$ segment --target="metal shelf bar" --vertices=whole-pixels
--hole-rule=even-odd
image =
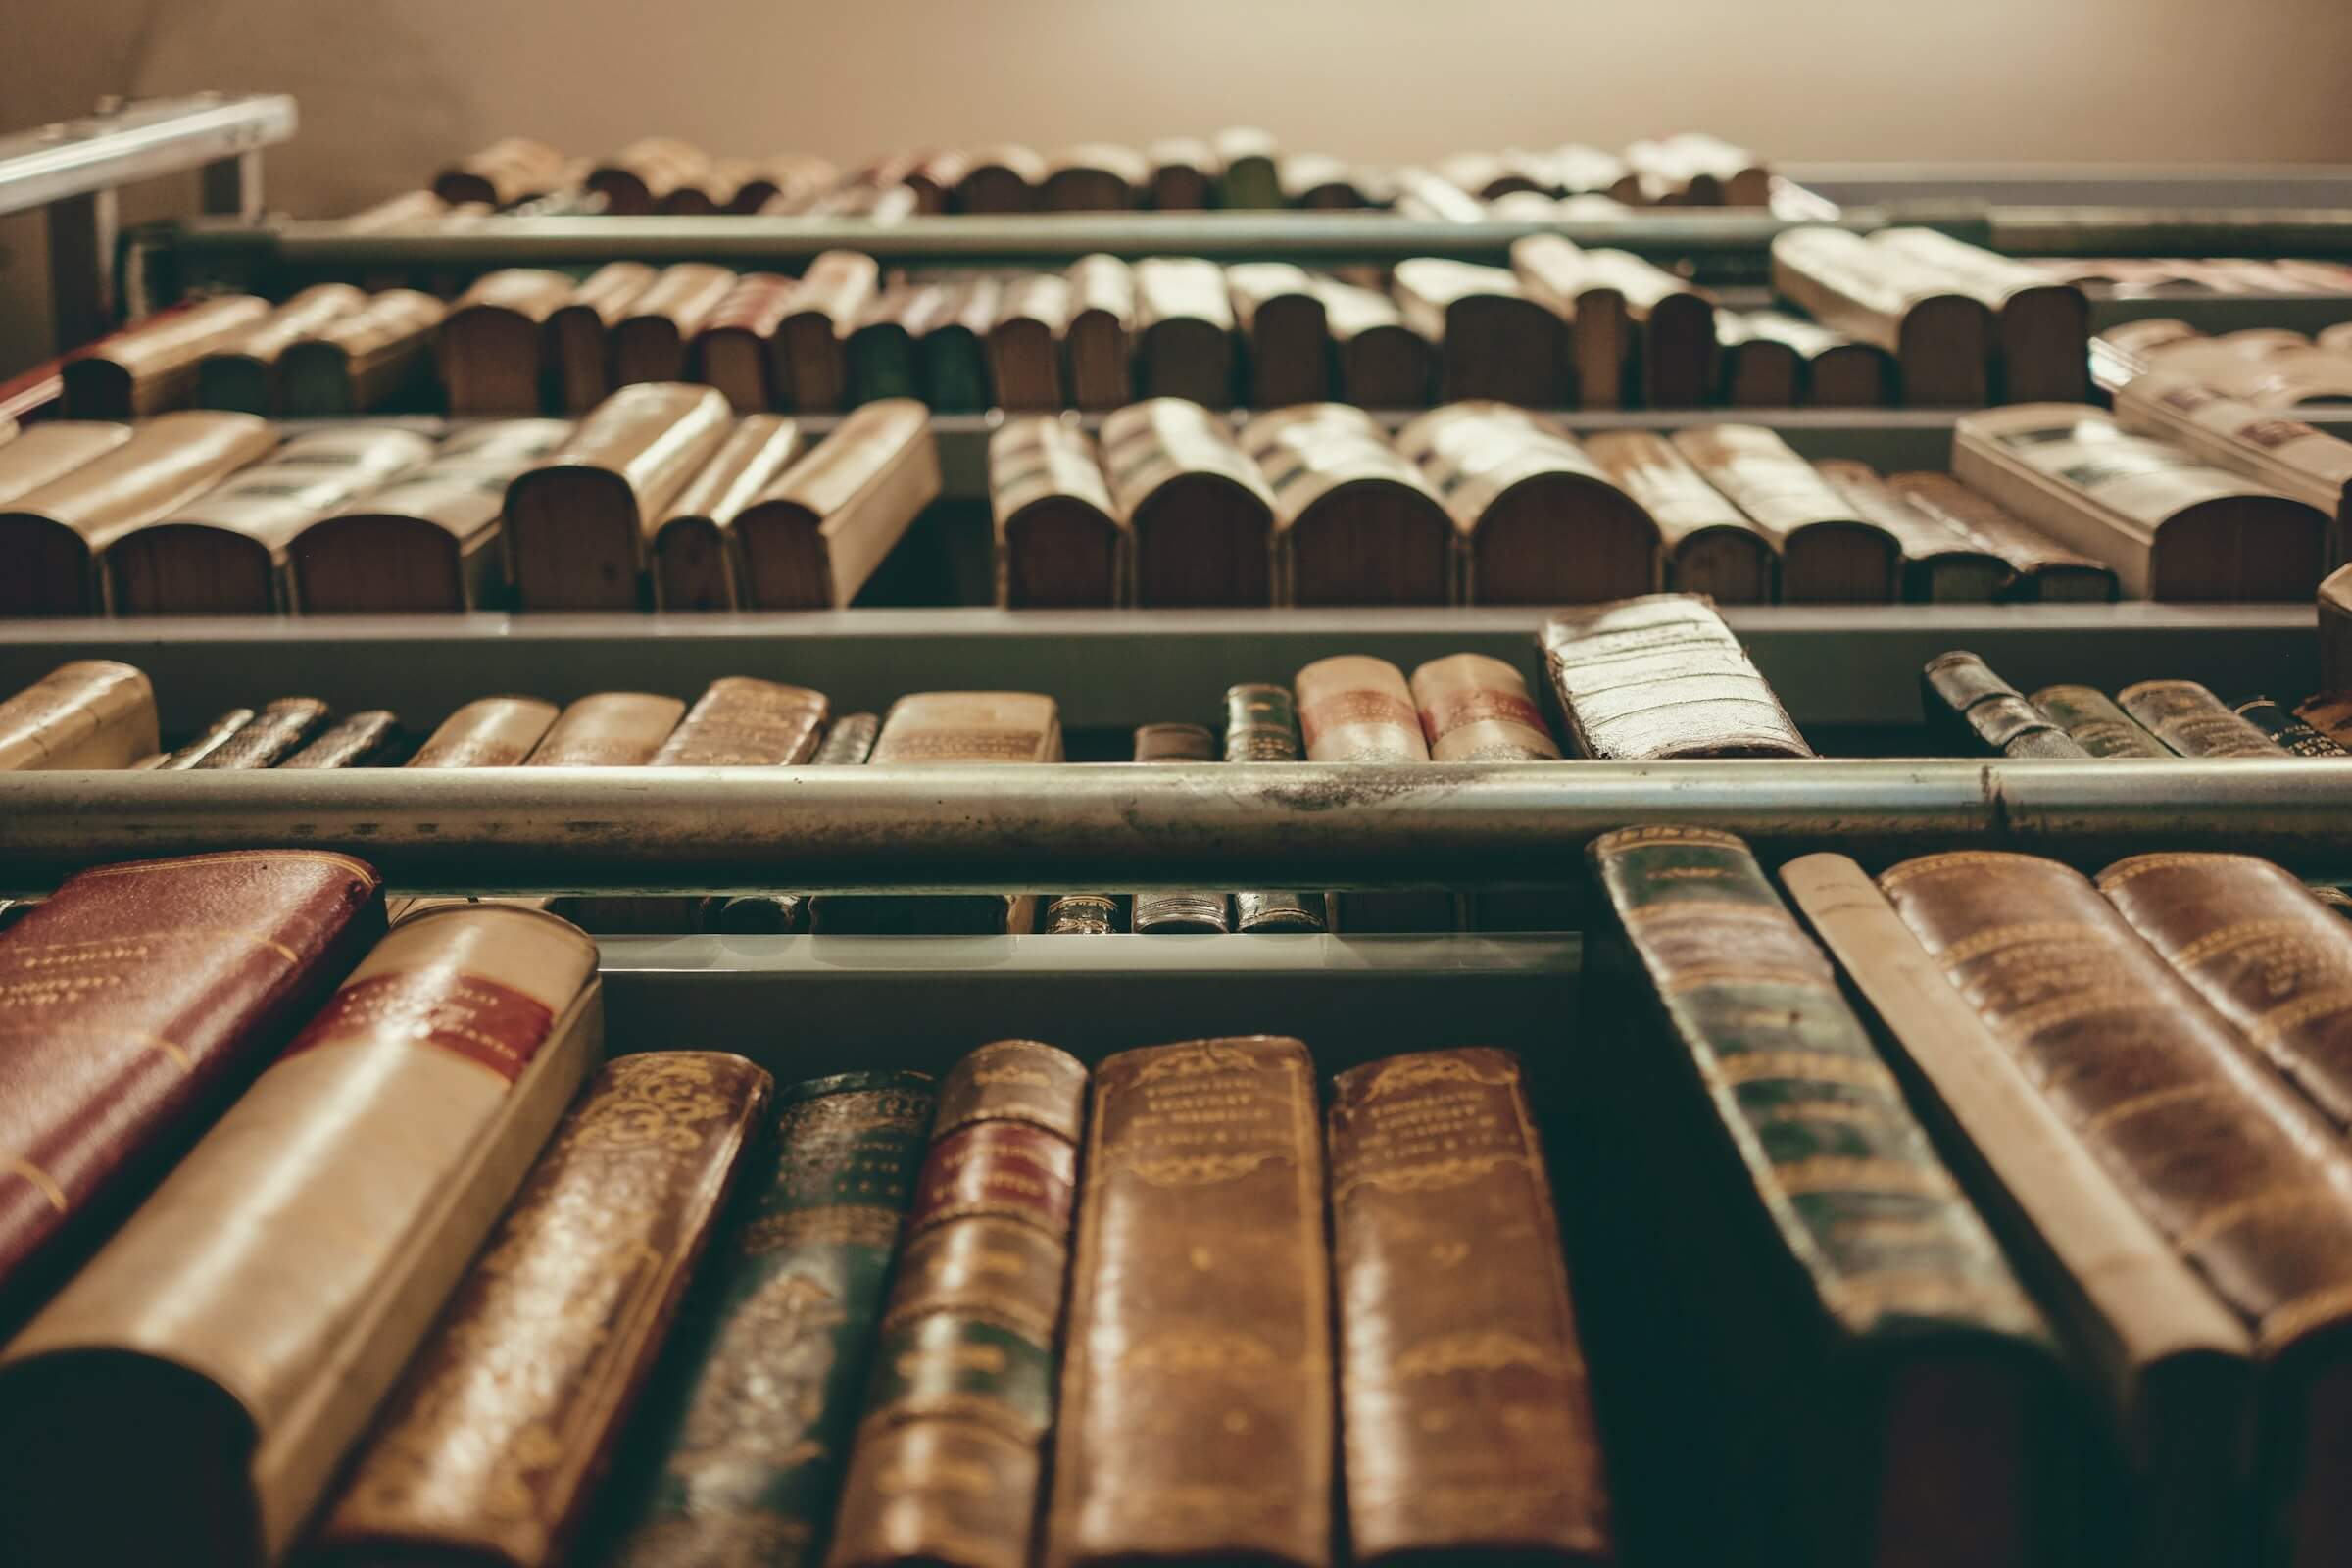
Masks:
[[[1840,205],[1897,205],[1921,201],[1975,201],[2004,205],[2254,207],[2352,208],[2352,165],[2334,164],[1929,163],[1835,162],[1782,165],[1777,172],[1798,185]]]

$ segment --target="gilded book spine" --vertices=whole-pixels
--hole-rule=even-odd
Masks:
[[[2270,698],[2257,698],[2236,705],[2233,711],[2289,753],[2300,757],[2334,758],[2348,755],[2345,749],[2329,736]]]
[[[1291,692],[1287,688],[1269,684],[1246,684],[1230,687],[1225,695],[1226,712],[1225,757],[1228,761],[1298,761],[1302,759]],[[1239,892],[1235,894],[1236,929],[1242,932],[1323,931],[1322,897],[1283,892]]]
[[[1231,929],[1227,896],[1221,892],[1182,891],[1132,895],[1131,930],[1139,934],[1181,933],[1222,933]],[[1208,763],[1216,760],[1216,741],[1205,727],[1194,724],[1162,723],[1141,726],[1135,732],[1133,760],[1138,763]]]

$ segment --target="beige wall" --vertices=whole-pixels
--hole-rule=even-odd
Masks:
[[[2227,8],[2207,0],[854,0],[828,5],[754,0],[0,0],[0,118],[17,124],[82,110],[98,93],[279,88],[300,96],[306,130],[270,160],[273,203],[304,214],[331,214],[418,182],[441,160],[507,131],[526,131],[586,152],[659,129],[730,153],[800,147],[846,159],[907,143],[1129,139],[1254,122],[1290,145],[1394,160],[1476,146],[1622,141],[1666,129],[1702,126],[1783,159],[2352,160],[2352,122],[2341,97],[2352,51],[2352,2],[2278,0]],[[0,221],[0,368],[30,357],[23,254],[39,246],[36,224]]]

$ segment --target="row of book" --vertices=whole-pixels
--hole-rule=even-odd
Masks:
[[[2352,401],[2352,321],[2310,335],[2281,328],[2251,328],[2210,335],[2179,319],[2149,317],[2110,328],[2091,339],[2090,368],[2096,382],[2111,393],[2150,370],[2200,384],[2229,399],[2270,412]]]
[[[2352,294],[2352,267],[2339,262],[2298,259],[2194,258],[2155,259],[2096,259],[2092,258],[2038,258],[2027,262],[2053,280],[2080,286],[2101,285],[2120,298],[2138,298],[2185,292],[2239,296],[2331,294]]]

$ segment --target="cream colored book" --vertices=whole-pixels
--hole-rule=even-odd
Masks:
[[[1223,270],[1238,329],[1247,341],[1248,385],[1244,396],[1248,407],[1261,409],[1321,400],[1329,395],[1333,348],[1325,301],[1317,291],[1314,277],[1299,267],[1280,262],[1256,262],[1229,266]]]
[[[1242,448],[1255,463],[1274,501],[1276,568],[1280,603],[1298,605],[1446,604],[1458,598],[1457,556],[1463,531],[1422,470],[1391,445],[1386,432],[1369,415],[1351,405],[1321,403],[1269,412],[1250,419],[1239,435]]]
[[[196,394],[199,365],[208,354],[248,334],[270,317],[272,306],[251,295],[220,295],[147,318],[65,359],[59,369],[65,413],[75,419],[128,419],[187,407]]]
[[[1992,315],[1984,302],[1949,273],[1841,229],[1810,226],[1784,230],[1772,243],[1773,287],[1823,324],[1894,354],[1899,368],[1902,400],[1906,405],[1977,408],[1987,402],[1995,332]]]
[[[32,685],[0,702],[0,771],[126,768],[159,752],[156,700],[148,677],[133,665],[110,661],[77,661],[66,663]]]
[[[279,397],[284,413],[297,416],[351,416],[392,407],[428,404],[433,396],[433,357],[435,336],[450,308],[435,296],[414,289],[394,288],[371,295],[360,309],[336,318],[285,347],[279,362]]]
[[[1945,276],[1992,312],[2000,373],[1997,393],[2012,402],[2081,401],[2089,390],[2085,342],[2091,329],[2088,300],[2081,286],[2052,280],[2033,267],[1929,228],[1897,227],[1872,233],[1869,243]]]
[[[1673,592],[1703,595],[1720,604],[1764,604],[1774,599],[1779,562],[1779,542],[1702,476],[1668,438],[1648,431],[1605,431],[1589,436],[1584,448],[1608,477],[1650,516],[1660,533],[1665,588]]]
[[[1132,269],[1135,290],[1135,374],[1140,397],[1181,396],[1211,408],[1230,407],[1234,397],[1234,317],[1222,270],[1211,262],[1190,257],[1157,257],[1138,261]]]
[[[2335,518],[2339,533],[2352,524],[2352,441],[2234,399],[2170,368],[2140,374],[2114,392],[2116,421],[2127,430],[2164,440],[2312,505]]]
[[[812,259],[769,343],[771,395],[789,394],[789,408],[802,414],[837,411],[844,407],[849,382],[845,339],[862,309],[880,287],[879,268],[872,258],[857,252],[827,251]]]
[[[1313,279],[1314,292],[1324,308],[1325,323],[1331,339],[1337,396],[1359,407],[1389,410],[1418,409],[1429,405],[1437,375],[1436,344],[1406,321],[1394,300],[1378,291],[1320,275]]]
[[[920,513],[938,497],[942,482],[928,408],[910,399],[884,399],[859,407],[737,516],[734,524],[743,566],[740,600],[747,609],[846,608]]]
[[[1712,401],[1717,377],[1714,299],[1679,276],[1628,251],[1595,247],[1581,254],[1585,289],[1612,290],[1621,301],[1635,335],[1630,350],[1635,368],[1634,385],[1642,401],[1652,408],[1697,408]]]
[[[1899,542],[1874,520],[1863,516],[1775,432],[1762,426],[1726,424],[1676,431],[1672,444],[1699,474],[1749,516],[1775,542],[1781,559],[1779,599],[1788,603],[1888,603],[1900,598],[1902,554]]]
[[[134,426],[121,421],[52,420],[19,430],[9,421],[10,438],[0,448],[0,509],[9,508],[20,498],[68,475],[73,470],[132,439]]]

